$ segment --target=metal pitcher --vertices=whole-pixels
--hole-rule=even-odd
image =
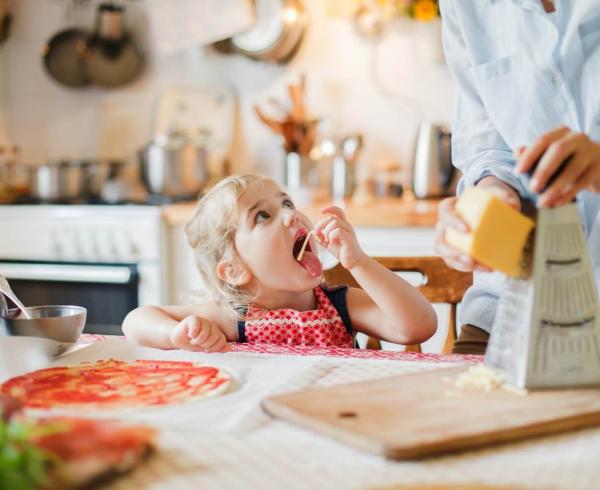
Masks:
[[[419,127],[415,148],[412,178],[413,192],[417,198],[441,197],[453,194],[453,185],[455,170],[452,164],[451,153],[451,133],[447,131],[440,125],[424,122]]]

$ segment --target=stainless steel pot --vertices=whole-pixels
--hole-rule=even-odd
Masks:
[[[87,197],[87,169],[89,162],[85,160],[67,160],[63,161],[51,162],[38,165],[32,165],[28,167],[29,193],[30,197],[36,200],[47,202],[65,202]]]
[[[0,45],[7,40],[12,20],[12,16],[8,9],[8,7],[5,0],[0,0]]]
[[[174,131],[168,135],[157,138],[150,142],[139,152],[140,172],[143,183],[150,194],[173,198],[196,197],[203,189],[208,179],[206,142],[207,134],[201,131],[196,137],[191,137],[185,133]]]

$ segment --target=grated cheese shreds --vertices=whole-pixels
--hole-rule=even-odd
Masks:
[[[455,387],[459,389],[476,389],[487,392],[493,391],[502,387],[504,380],[503,374],[483,364],[477,364],[479,365],[472,366],[466,371],[460,374],[455,381]]]
[[[489,392],[501,389],[517,394],[523,395],[527,394],[527,390],[522,390],[511,386],[505,383],[504,376],[502,372],[482,364],[478,364],[469,368],[468,370],[458,375],[454,382],[454,387],[460,390],[472,390],[485,392]]]

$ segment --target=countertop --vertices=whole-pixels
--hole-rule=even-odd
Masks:
[[[413,227],[434,228],[437,220],[437,209],[440,199],[420,200],[410,196],[399,198],[374,198],[368,203],[360,204],[347,200],[342,204],[348,219],[355,227]],[[195,206],[195,202],[186,202],[164,206],[164,216],[169,226],[182,226],[190,216]],[[300,207],[301,211],[307,214],[312,220],[316,220],[319,216],[322,207],[332,204],[324,201]]]

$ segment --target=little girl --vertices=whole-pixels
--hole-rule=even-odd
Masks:
[[[365,254],[359,245],[353,229],[340,208],[332,206],[322,210],[323,216],[313,228],[308,217],[296,209],[289,196],[270,178],[255,174],[230,176],[211,189],[200,201],[185,230],[205,287],[203,304],[176,306],[141,306],[129,313],[122,327],[128,339],[146,346],[213,352],[226,350],[228,342],[270,343],[288,345],[353,347],[353,333],[360,332],[388,341],[403,344],[421,343],[436,332],[437,319],[434,310],[418,290]],[[322,267],[317,255],[317,242],[328,249],[353,276],[363,289],[345,287],[331,288],[323,283]],[[300,250],[312,230],[303,255]]]

